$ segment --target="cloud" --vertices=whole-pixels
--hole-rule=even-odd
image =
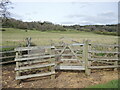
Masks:
[[[78,19],[80,22],[77,23],[82,24],[88,24],[86,25],[91,24],[114,24],[118,22],[118,15],[115,13],[111,11],[106,11],[108,12],[104,12],[94,15],[95,16],[90,15],[76,14],[65,16],[68,18],[70,18],[74,20]]]
[[[87,15],[77,14],[72,14],[74,15],[69,15],[64,17],[71,18],[78,18],[85,17]]]
[[[61,24],[75,24],[77,22],[73,22],[70,21],[66,22],[61,22]]]
[[[99,15],[105,17],[103,16],[107,17],[109,16],[110,17],[115,17],[116,16],[114,12],[110,11],[106,12],[104,12],[100,14],[97,15]]]

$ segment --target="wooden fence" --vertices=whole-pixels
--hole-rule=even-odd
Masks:
[[[3,64],[1,65],[6,64],[15,63],[14,59],[15,57],[15,53],[14,49],[21,46],[23,44],[21,44],[17,46],[0,46],[0,61],[1,59],[0,65]],[[31,37],[29,37],[25,39],[24,43],[26,43],[26,46],[29,47],[31,46]]]
[[[15,49],[16,53],[16,59],[15,57],[16,65],[16,69],[15,67],[16,75],[16,79],[18,82],[19,84],[21,79],[25,79],[34,77],[43,76],[51,76],[51,78],[53,78],[55,73],[55,59],[54,46],[47,46],[45,47],[26,47],[22,48],[24,47],[17,48]]]
[[[119,45],[112,45],[96,44],[92,44],[87,40],[82,44],[81,43],[67,44],[63,43],[65,44],[51,46],[35,47],[23,47],[17,48],[15,49],[16,53],[16,59],[15,57],[16,65],[16,69],[15,67],[16,75],[16,80],[26,79],[29,78],[41,76],[53,76],[54,78],[55,70],[84,70],[86,75],[90,75],[92,69],[99,69],[108,68],[112,68],[115,70],[119,69],[118,68],[118,65],[120,65],[119,61],[120,52],[118,52]],[[38,74],[36,73],[39,72]]]
[[[0,49],[1,49],[0,52],[0,60],[1,60],[0,64],[4,64],[15,63],[14,59],[15,57],[15,53],[14,48],[16,48],[16,46],[1,46]]]

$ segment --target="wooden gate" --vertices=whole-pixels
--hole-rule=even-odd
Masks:
[[[56,69],[63,70],[85,70],[84,64],[85,64],[84,60],[83,59],[83,54],[84,44],[76,43],[72,44],[63,44],[58,46],[54,46],[57,47],[55,49],[57,56],[58,54],[56,61],[61,62],[57,65]]]

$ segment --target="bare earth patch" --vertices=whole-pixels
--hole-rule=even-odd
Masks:
[[[33,78],[22,81],[20,85],[17,85],[15,78],[15,73],[14,71],[15,65],[6,65],[8,66],[3,66],[2,69],[2,82],[3,88],[83,88],[87,87],[91,85],[94,85],[108,82],[109,81],[116,79],[118,79],[118,72],[116,71],[111,70],[113,69],[105,70],[92,70],[92,72],[90,76],[86,76],[84,72],[85,71],[75,71],[77,72],[70,71],[66,71],[62,72],[64,71],[57,72],[56,79],[52,80],[48,77],[43,77]]]

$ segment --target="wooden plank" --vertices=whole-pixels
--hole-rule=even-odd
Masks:
[[[29,61],[29,63],[37,63],[44,62],[48,62],[50,60],[46,59],[41,59],[43,60],[37,60]],[[20,62],[23,63],[24,65],[28,64],[28,61],[24,61],[26,62]]]
[[[16,56],[7,56],[5,57],[0,57],[0,59],[3,59],[12,58]]]
[[[48,58],[55,57],[55,55],[45,55],[47,56],[42,56],[34,57],[22,58],[16,58],[15,61],[21,61],[28,60],[37,59],[41,59]]]
[[[15,53],[15,51],[3,51],[5,52],[0,52],[0,54],[9,53]]]
[[[48,72],[48,73],[36,74],[28,75],[20,76],[16,77],[16,80],[25,79],[35,77],[37,77],[48,76],[56,73],[54,72]]]
[[[81,60],[75,59],[61,59],[61,61],[79,61]]]
[[[97,61],[98,63],[109,64],[114,64],[114,62],[110,62],[104,61]]]
[[[61,66],[56,66],[56,68],[54,69],[59,70],[85,70],[85,67],[83,66],[65,66],[59,65]]]
[[[21,56],[23,57],[27,57],[27,56],[31,57],[32,56],[38,56],[45,55],[45,53],[38,53],[36,54],[26,54]]]
[[[64,49],[55,49],[55,51],[62,51]],[[65,49],[65,51],[70,51],[70,49]],[[78,50],[82,50],[80,49],[73,49],[74,51]]]
[[[0,62],[0,65],[12,63],[15,63],[14,59],[13,61],[10,61]]]
[[[32,69],[37,68],[41,68],[50,66],[54,66],[55,64],[56,63],[52,63],[50,64],[39,65],[35,65],[27,66],[23,67],[15,68],[16,71],[19,70]]]
[[[94,46],[105,46],[110,47],[108,46],[112,47],[116,47],[115,46],[119,47],[119,45],[115,45],[117,44],[113,45],[107,44],[109,45],[105,44],[91,44]]]
[[[103,60],[112,61],[116,61],[120,60],[119,58],[89,58],[90,61],[97,61],[101,60],[99,61]]]
[[[85,44],[77,43],[73,43],[75,44],[70,44],[70,46],[83,46]]]
[[[63,54],[60,56],[73,56],[73,54]],[[83,55],[77,54],[75,55],[79,56],[81,56]]]
[[[33,50],[44,49],[55,48],[54,46],[35,46],[33,47],[21,47],[15,48],[15,51],[22,51]]]
[[[87,51],[90,53],[114,53],[112,54],[116,53],[120,53],[120,52],[116,52],[104,51],[95,51],[91,50],[93,51]]]
[[[120,67],[120,66],[92,66],[88,68],[93,69],[97,69],[110,68],[116,68]]]

